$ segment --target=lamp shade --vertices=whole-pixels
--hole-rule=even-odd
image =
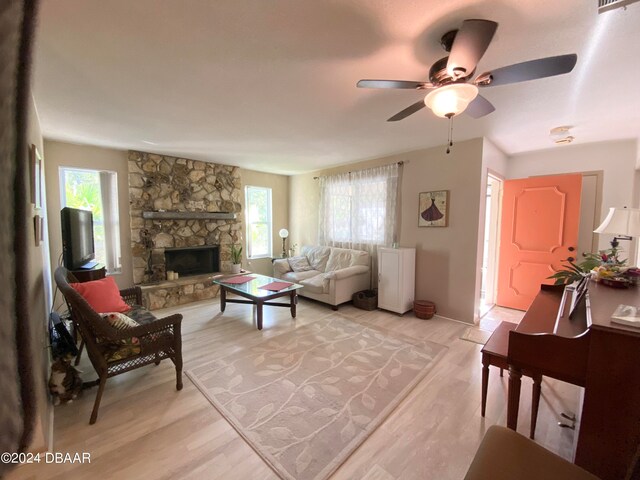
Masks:
[[[447,85],[436,89],[427,94],[424,101],[427,107],[431,109],[435,115],[445,118],[452,115],[457,115],[463,112],[468,106],[471,101],[474,100],[478,93],[478,89],[475,85],[460,83]]]
[[[612,207],[602,223],[593,233],[628,236],[640,236],[640,209],[620,208],[616,208]]]
[[[288,238],[289,234],[288,230],[284,228],[281,228],[279,232],[279,236],[284,239]]]

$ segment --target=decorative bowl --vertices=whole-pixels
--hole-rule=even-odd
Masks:
[[[620,278],[601,278],[600,281],[601,284],[614,288],[627,288],[630,286],[630,282],[628,280]]]

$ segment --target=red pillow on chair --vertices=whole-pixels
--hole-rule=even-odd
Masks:
[[[120,294],[118,287],[113,278],[108,276],[102,279],[98,280],[81,283],[72,283],[70,284],[87,302],[97,313],[117,312],[124,312],[132,309],[129,305],[125,303]]]

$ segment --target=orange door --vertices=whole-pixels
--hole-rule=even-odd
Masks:
[[[573,174],[510,180],[504,181],[497,301],[497,305],[526,311],[537,294],[542,283],[553,284],[547,278],[562,266],[562,261],[570,257],[575,258],[579,226],[582,179],[581,174]]]

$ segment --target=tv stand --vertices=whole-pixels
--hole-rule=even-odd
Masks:
[[[83,268],[71,271],[74,277],[81,283],[100,279],[105,278],[106,274],[106,269],[104,265],[97,263],[93,268],[89,269]]]
[[[80,271],[80,269],[85,270],[89,270],[94,268],[100,264],[96,261],[92,261],[94,260],[90,261],[89,261],[83,265],[78,268]]]

